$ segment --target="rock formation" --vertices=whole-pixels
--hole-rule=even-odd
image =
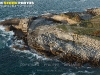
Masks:
[[[33,48],[42,54],[46,55],[48,57],[55,58],[60,60],[64,62],[68,62],[69,63],[74,64],[74,63],[82,65],[88,63],[92,65],[93,66],[98,66],[98,67],[100,66],[99,62],[100,58],[99,59],[100,45],[100,41],[95,40],[90,38],[87,36],[78,35],[71,33],[66,33],[62,31],[58,28],[55,26],[39,26],[41,27],[37,27],[32,33],[28,34],[28,38],[27,36],[28,41],[28,45],[32,48]],[[48,53],[52,54],[50,55],[46,54]],[[95,61],[97,62],[94,62]]]
[[[13,19],[9,19],[2,22],[0,22],[0,25],[18,25],[20,21],[20,19],[19,18],[15,18]]]
[[[100,67],[100,40],[99,40],[89,37],[92,36],[98,38],[99,38],[99,34],[100,33],[96,34],[97,31],[92,28],[90,29],[93,30],[93,35],[91,34],[89,30],[89,34],[87,34],[86,35],[84,31],[82,35],[78,34],[82,29],[86,31],[88,29],[84,27],[79,24],[85,23],[86,25],[87,21],[88,20],[92,21],[89,19],[96,17],[89,14],[90,12],[91,11],[95,12],[96,15],[99,15],[99,11],[97,11],[97,9],[93,10],[87,10],[87,12],[81,12],[77,13],[75,12],[69,13],[55,14],[43,15],[38,17],[24,18],[18,18],[6,20],[2,22],[0,22],[0,25],[2,25],[6,26],[6,30],[8,31],[12,30],[15,32],[15,36],[17,36],[16,40],[17,39],[22,39],[24,42],[25,43],[21,45],[24,47],[19,48],[19,46],[13,46],[14,48],[22,50],[27,49],[34,49],[41,54],[53,59],[57,59],[63,62],[69,63],[72,64],[80,65],[89,64],[93,66]],[[96,18],[95,18],[96,20],[98,19]],[[93,18],[92,20],[94,20]],[[71,29],[72,27],[72,31]],[[91,35],[89,36],[87,35]]]
[[[87,12],[93,15],[100,15],[100,8],[94,8],[90,9],[87,9]]]

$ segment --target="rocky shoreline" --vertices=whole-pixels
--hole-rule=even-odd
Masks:
[[[87,64],[97,67],[100,67],[100,39],[99,41],[100,35],[100,27],[99,29],[100,23],[99,25],[100,17],[100,8],[96,8],[92,9],[87,9],[87,11],[83,12],[72,12],[57,14],[53,14],[43,15],[36,17],[22,18],[18,18],[6,20],[2,22],[0,22],[0,26],[1,25],[5,26],[7,31],[9,31],[13,30],[15,33],[15,35],[13,35],[18,37],[16,39],[22,40],[24,41],[23,48],[19,48],[18,46],[13,46],[14,48],[22,50],[27,50],[34,49],[39,53],[49,58],[61,60],[63,62],[69,63],[71,64],[75,64],[79,66]]]

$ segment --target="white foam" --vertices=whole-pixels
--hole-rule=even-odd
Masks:
[[[22,51],[14,48],[11,50],[15,51],[27,54],[31,54],[31,56],[27,58],[29,59],[33,59],[34,56],[36,59],[45,60],[52,60],[50,59],[40,55],[37,54],[39,53],[28,51],[30,50],[24,50]]]
[[[67,75],[77,75],[74,73],[70,73]]]
[[[73,2],[77,2],[75,3],[80,2],[84,2],[88,0],[76,0]]]
[[[4,26],[0,26],[0,30],[5,31],[5,27]]]
[[[12,35],[14,35],[14,32],[12,31],[5,31],[5,27],[1,25],[0,28],[0,30],[2,30],[4,34],[1,35],[3,35],[7,34]]]
[[[41,15],[51,15],[51,13],[47,12],[43,14]]]
[[[33,53],[28,50],[23,50],[23,51],[20,50],[17,50],[18,49],[12,48],[13,51],[22,52],[23,53],[31,54],[31,57],[28,57],[29,59],[32,59],[33,57],[36,57],[36,59],[47,60],[48,59],[42,56],[38,55],[37,53]],[[14,33],[13,31],[5,31],[5,27],[4,26],[0,26],[0,30],[2,30],[3,31],[2,34],[0,34],[1,35],[4,36],[4,37],[7,36],[7,41],[6,42],[12,40]],[[6,44],[6,46],[12,47],[13,45],[20,45],[21,46],[21,44],[24,44],[22,40],[15,40],[13,43],[10,44],[10,45]],[[18,42],[21,42],[21,44],[18,44]],[[8,35],[8,36],[7,35]]]
[[[7,35],[3,34],[0,34],[1,36],[5,37]]]
[[[32,73],[28,75],[36,75],[34,74],[36,73],[32,71]]]
[[[10,19],[12,19],[12,15],[8,16],[4,18],[3,17],[3,21]]]
[[[90,72],[86,70],[84,71],[78,71],[78,73],[83,73],[90,74],[94,73],[94,71]]]
[[[4,32],[5,34],[14,35],[14,32],[12,31],[6,31]]]
[[[4,37],[3,38],[1,43],[5,43],[6,46],[9,46],[7,42],[11,40],[13,38],[14,32],[12,31],[5,31],[5,27],[4,26],[0,26],[0,31],[1,29],[0,36]]]
[[[60,74],[63,75],[77,75],[74,73],[62,73],[64,74]]]
[[[60,74],[63,75],[67,75],[67,73],[62,73],[64,74]]]

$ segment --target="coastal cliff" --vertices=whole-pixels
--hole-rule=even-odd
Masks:
[[[58,59],[64,62],[65,62],[69,63],[74,64],[74,63],[82,65],[88,63],[92,65],[98,66],[99,68],[99,59],[100,45],[100,41],[96,40],[84,35],[80,35],[68,32],[67,33],[56,27],[56,25],[54,26],[41,26],[36,28],[33,32],[29,34],[27,38],[28,40],[28,45],[32,48],[33,48],[39,52],[41,54],[43,54],[48,57]]]
[[[21,49],[15,46],[13,46],[14,48],[22,50],[29,49],[34,49],[39,53],[46,56],[47,57],[53,59],[57,59],[63,62],[69,63],[71,64],[82,65],[89,64],[93,66],[100,67],[100,27],[99,29],[100,25],[99,21],[100,21],[99,13],[100,15],[99,8],[97,9],[89,9],[85,12],[71,12],[58,14],[54,14],[42,15],[37,17],[23,18],[18,18],[6,20],[2,22],[0,22],[0,26],[1,25],[5,26],[7,31],[11,31],[12,29],[15,33],[15,37],[16,35],[18,40],[19,39],[23,40],[25,44],[24,45]]]

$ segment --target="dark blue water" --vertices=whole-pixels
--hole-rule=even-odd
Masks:
[[[36,52],[32,53],[29,51],[25,51],[15,50],[12,48],[10,48],[10,45],[12,45],[13,32],[5,32],[3,28],[4,27],[0,27],[0,75],[100,75],[100,68],[84,67],[86,66],[80,67],[78,67],[72,66],[68,64],[61,63],[60,61],[48,59],[43,56],[37,54]],[[29,7],[0,7],[0,20],[8,19],[10,18],[23,17],[36,16],[47,13],[58,13],[72,11],[83,11],[87,8],[89,8],[100,7],[100,0],[23,0],[26,1],[34,1],[35,4],[33,6]],[[21,0],[14,0],[17,1],[23,1]],[[4,1],[5,0],[0,0],[0,1]],[[7,0],[9,1],[11,0]]]

